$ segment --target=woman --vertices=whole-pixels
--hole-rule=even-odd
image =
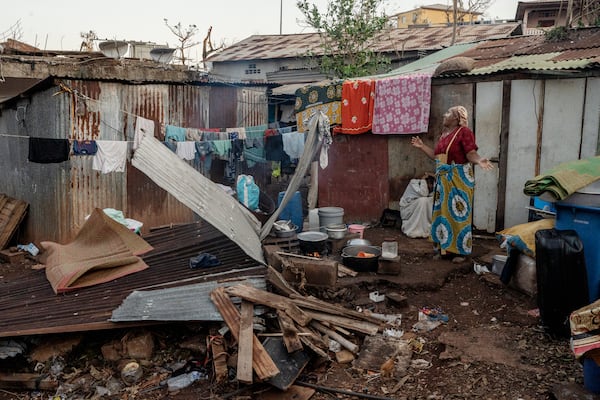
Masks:
[[[435,248],[441,256],[453,255],[452,261],[457,263],[465,261],[465,256],[471,255],[472,243],[472,208],[474,185],[473,163],[485,170],[493,170],[493,165],[488,158],[481,157],[478,153],[474,135],[467,125],[468,114],[466,108],[462,106],[456,106],[450,108],[443,116],[443,132],[437,144],[432,148],[424,144],[420,137],[412,137],[411,144],[415,147],[420,149],[429,157],[436,160],[436,178],[431,233]]]

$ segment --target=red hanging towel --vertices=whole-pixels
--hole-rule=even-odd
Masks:
[[[371,130],[375,95],[375,84],[373,80],[349,80],[344,82],[342,87],[341,114],[342,125],[333,128],[334,134],[342,133],[345,134],[359,134],[367,132]]]

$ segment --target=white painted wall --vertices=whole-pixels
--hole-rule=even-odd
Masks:
[[[509,129],[508,152],[506,171],[507,176],[504,226],[508,227],[527,222],[528,216],[527,207],[530,201],[529,196],[524,195],[523,190],[525,181],[532,178],[535,170],[537,145],[537,118],[541,115],[542,101],[542,82],[534,80],[513,80],[511,87],[511,99]]]
[[[545,171],[563,162],[580,159],[579,152],[581,140],[582,124],[582,115],[584,108],[585,79],[562,79],[560,80],[546,80],[545,85],[543,120],[543,126],[541,142],[540,173]]]
[[[212,63],[211,73],[221,79],[241,82],[245,81],[262,82],[266,82],[266,74],[269,72],[274,72],[278,71],[283,67],[290,69],[297,69],[306,67],[306,60],[298,59],[282,59],[278,60],[255,60],[240,62]],[[247,74],[245,70],[249,69],[250,64],[254,64],[258,70],[259,68],[261,73],[253,74]]]
[[[489,82],[487,83],[478,83],[476,87],[476,101],[474,113],[476,123],[475,130],[476,140],[479,148],[478,152],[481,156],[489,158],[499,158],[502,109],[502,98],[503,82]],[[498,165],[495,164],[496,168],[492,171],[484,171],[479,166],[475,166],[475,187],[473,211],[473,222],[475,229],[484,230],[491,233],[495,231],[496,207],[498,195],[498,178],[499,174]]]
[[[599,152],[600,118],[600,78],[588,78],[587,81],[586,95],[583,126],[583,136],[581,152],[581,158],[586,158],[595,156]]]

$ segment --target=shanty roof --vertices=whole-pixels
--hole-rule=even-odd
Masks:
[[[460,54],[460,56],[469,57],[474,60],[473,69],[465,75],[481,75],[499,72],[526,70],[531,71],[554,70],[569,70],[596,67],[600,67],[600,28],[583,28],[570,31],[566,39],[559,41],[550,41],[544,36],[539,35],[508,38],[493,40],[480,44]]]
[[[308,52],[316,56],[324,55],[320,45],[320,33],[306,33],[304,34],[274,35],[253,35],[235,44],[208,58],[208,62],[231,62],[249,60],[261,60],[305,57]],[[373,50],[379,52],[400,54],[408,51],[434,51],[450,46],[452,39],[453,29],[451,25],[446,27],[415,27],[390,29],[383,32],[374,40]],[[509,23],[461,25],[456,28],[456,43],[465,43],[512,36],[520,33],[520,23],[513,22]]]

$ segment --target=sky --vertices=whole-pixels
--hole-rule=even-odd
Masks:
[[[94,31],[99,39],[149,42],[176,47],[178,40],[165,23],[165,18],[171,26],[180,23],[183,28],[196,24],[198,30],[193,39],[200,44],[192,49],[191,57],[199,59],[201,52],[201,42],[212,25],[211,39],[215,47],[221,44],[229,45],[255,34],[286,34],[312,32],[302,22],[302,15],[296,6],[296,0],[235,0],[197,1],[171,0],[167,1],[111,0],[89,3],[78,0],[24,0],[3,8],[0,19],[0,42],[14,35],[16,26],[19,40],[45,50],[79,50],[82,42],[81,32]],[[435,4],[451,4],[452,0],[385,0],[385,11],[387,15],[410,10],[422,5]],[[495,0],[484,16],[488,19],[514,19],[518,0]],[[326,10],[327,0],[312,0],[322,11]]]

